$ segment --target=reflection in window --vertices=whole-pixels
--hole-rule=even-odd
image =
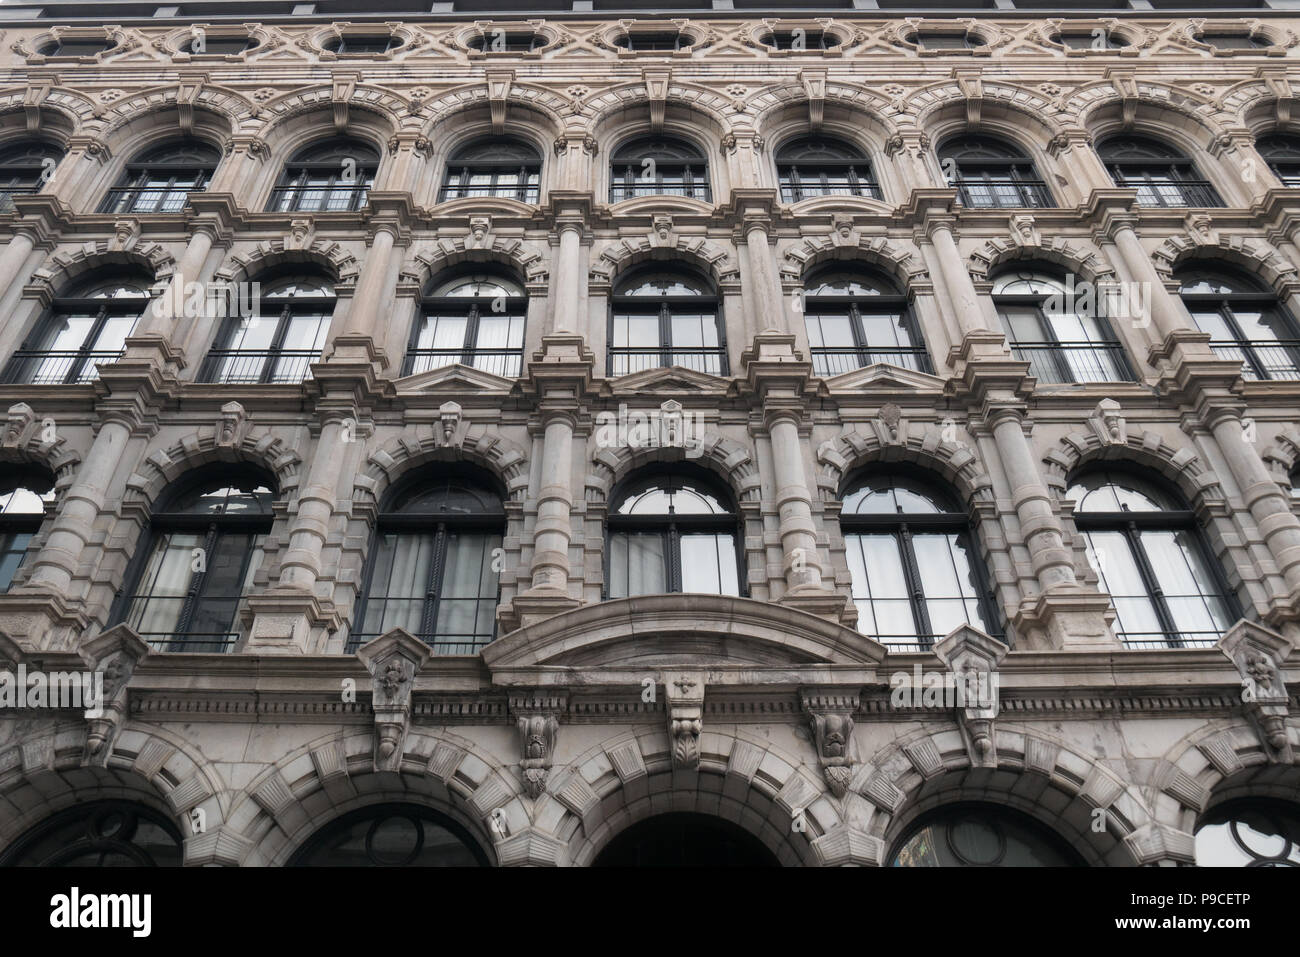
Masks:
[[[288,162],[272,195],[268,210],[275,212],[338,212],[355,211],[365,206],[379,165],[379,153],[372,145],[353,139],[334,139],[311,144],[298,151]]]
[[[440,202],[471,197],[489,197],[510,198],[533,205],[539,202],[541,156],[535,148],[518,140],[498,138],[473,143],[457,151],[448,162]]]
[[[500,496],[488,488],[486,480],[466,473],[465,478],[450,474],[435,480],[413,479],[391,494],[380,512],[368,559],[365,591],[355,616],[356,626],[346,647],[348,652],[398,626],[429,644],[436,654],[475,654],[495,637],[499,588],[500,554],[505,526],[505,512]]]
[[[787,144],[778,151],[776,159],[783,201],[791,203],[822,196],[856,196],[879,199],[881,194],[869,161],[858,148],[837,140],[821,137],[807,137]]]
[[[1259,138],[1256,143],[1256,149],[1283,186],[1290,188],[1300,187],[1300,137],[1284,134],[1273,134]]]
[[[683,196],[707,202],[711,200],[707,161],[703,153],[692,144],[677,139],[652,137],[634,140],[622,146],[615,152],[611,161],[610,203],[638,197],[661,195]]]
[[[611,301],[611,319],[609,357],[609,375],[618,376],[662,366],[679,366],[716,376],[729,374],[717,294],[711,283],[702,276],[684,269],[660,269],[652,268],[634,273],[616,286]]]
[[[126,338],[132,334],[148,303],[148,289],[152,279],[142,274],[128,272],[119,274],[101,273],[53,300],[49,317],[42,321],[14,355],[5,372],[4,382],[47,385],[90,382],[97,377],[99,364],[115,361],[122,353]]]
[[[608,521],[608,554],[607,597],[616,598],[675,592],[688,592],[727,595],[740,595],[739,521],[726,491],[709,477],[684,472],[648,476],[632,481],[615,497]]]
[[[254,316],[232,316],[226,319],[213,349],[209,352],[198,378],[204,382],[254,384],[297,383],[305,380],[312,364],[320,358],[335,305],[333,282],[323,274],[306,272],[265,281]]]
[[[1005,141],[986,136],[964,135],[945,142],[937,153],[947,184],[957,188],[960,201],[964,206],[975,208],[1042,208],[1055,206],[1048,186],[1039,176],[1032,161],[1017,147]]]
[[[488,862],[483,852],[464,829],[449,818],[418,805],[386,804],[364,808],[342,816],[311,837],[289,862],[289,866],[310,867],[463,867],[486,866]]]
[[[516,378],[521,374],[527,305],[526,291],[517,279],[500,270],[485,269],[471,272],[460,271],[435,279],[423,301],[421,316],[413,330],[402,372],[409,375],[459,363],[502,377]]]
[[[1195,857],[1198,866],[1232,867],[1300,867],[1300,808],[1288,802],[1263,799],[1245,799],[1230,802],[1213,809],[1207,814],[1196,832]]]
[[[1082,864],[1077,854],[1059,836],[1023,814],[990,804],[979,803],[944,807],[924,816],[906,839],[896,848],[890,866],[903,867],[1046,867],[1078,866]]]
[[[0,479],[0,593],[5,592],[11,585],[15,574],[25,558],[29,544],[43,522],[47,505],[54,502],[53,477],[34,469],[14,469],[9,465]]]
[[[0,151],[0,213],[13,212],[12,196],[37,193],[52,179],[56,165],[63,158],[63,150],[49,144],[36,142],[23,142]]]
[[[1131,135],[1121,135],[1106,140],[1098,146],[1098,152],[1117,187],[1133,187],[1137,189],[1137,198],[1140,205],[1160,207],[1221,207],[1223,203],[1211,183],[1203,178],[1189,158],[1166,144],[1146,137]]]
[[[219,653],[229,651],[238,639],[243,604],[262,559],[262,544],[271,529],[273,492],[270,478],[251,471],[212,468],[181,485],[156,507],[128,578],[131,585],[119,602],[116,620],[123,620],[159,651]]]
[[[1116,613],[1115,636],[1131,647],[1207,647],[1216,643],[1238,615],[1216,564],[1209,559],[1191,511],[1171,494],[1149,482],[1127,474],[1091,470],[1072,482],[1066,496],[1076,502],[1075,522],[1085,539],[1089,561],[1100,580],[1100,588],[1110,594]]]
[[[1031,267],[1016,267],[995,277],[992,293],[1013,356],[1030,363],[1030,374],[1043,383],[1115,382],[1135,380],[1122,347],[1104,314],[1107,296],[1092,295],[1084,302],[1092,304],[1085,308],[1077,308],[1080,301],[1062,278],[1053,272]]]
[[[833,266],[812,274],[805,287],[804,306],[805,319],[815,374],[822,376],[834,376],[877,363],[885,363],[927,373],[932,371],[928,355],[911,311],[908,299],[887,277],[859,267]]]
[[[181,835],[171,822],[151,809],[128,801],[106,800],[79,803],[50,817],[24,835],[0,856],[0,866],[69,867],[179,867],[182,863]]]
[[[1220,357],[1241,360],[1243,379],[1300,380],[1300,335],[1294,319],[1271,291],[1249,276],[1198,262],[1176,272],[1176,278],[1181,280],[1180,296],[1198,328],[1211,336],[1211,346]]]
[[[183,209],[190,193],[203,191],[210,182],[221,155],[217,149],[200,141],[188,140],[166,144],[150,150],[128,162],[117,186],[110,189],[99,211],[103,213],[176,213]]]
[[[844,495],[841,516],[854,601],[859,614],[858,631],[898,650],[924,649],[966,623],[990,635],[999,634],[979,558],[975,553],[969,520],[948,495],[922,481],[888,472],[865,476]]]

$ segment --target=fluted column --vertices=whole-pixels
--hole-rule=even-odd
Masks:
[[[1106,225],[1106,236],[1112,241],[1133,281],[1145,284],[1150,291],[1148,298],[1151,313],[1150,317],[1156,337],[1162,341],[1177,330],[1191,330],[1181,306],[1167,290],[1135,231],[1136,218],[1131,215],[1109,215]]]

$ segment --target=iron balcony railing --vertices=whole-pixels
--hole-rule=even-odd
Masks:
[[[200,382],[234,384],[278,384],[303,382],[308,377],[311,363],[319,361],[321,350],[280,351],[274,350],[213,350],[207,356],[197,378]]]
[[[181,212],[187,204],[190,190],[182,188],[115,187],[110,189],[101,207],[101,213],[125,213],[162,214]]]
[[[323,212],[356,211],[365,206],[368,200],[369,185],[354,186],[337,186],[323,187],[303,186],[277,187],[273,189],[269,210],[283,212]]]
[[[466,198],[510,198],[525,203],[535,205],[540,201],[540,188],[536,183],[524,186],[484,185],[479,186],[469,185],[443,186],[440,197],[440,202]]]
[[[980,179],[958,179],[951,184],[957,188],[961,204],[970,208],[1049,208],[1054,206],[1052,196],[1045,182],[1038,180],[991,181]]]
[[[505,378],[518,378],[522,371],[522,350],[413,349],[407,351],[401,375],[412,375],[456,364],[461,364]]]
[[[116,361],[122,356],[122,351],[20,351],[15,352],[4,373],[3,381],[7,383],[44,384],[66,384],[91,382],[98,378],[98,366]]]
[[[628,184],[624,182],[618,182],[611,185],[610,202],[615,203],[630,199],[651,196],[679,196],[696,199],[705,202],[711,202],[711,188],[706,184],[687,185],[679,184],[661,184],[649,182]]]
[[[855,196],[882,200],[883,194],[878,184],[871,182],[861,182],[856,185],[841,184],[835,185],[824,185],[813,182],[796,185],[786,183],[781,186],[782,201],[788,203],[796,203],[809,198],[828,196]]]
[[[1243,364],[1243,378],[1253,380],[1271,380],[1300,381],[1300,340],[1253,341],[1246,343],[1234,340],[1213,340],[1210,344],[1214,352],[1222,358],[1241,360]]]
[[[1018,342],[1011,345],[1011,351],[1016,358],[1030,363],[1030,374],[1043,383],[1087,383],[1135,381],[1134,373],[1128,362],[1123,346],[1118,341],[1081,343]]]
[[[238,632],[190,632],[184,633],[162,632],[140,632],[140,636],[154,651],[197,653],[229,653],[238,641],[240,636]]]
[[[609,375],[617,377],[654,368],[678,366],[698,372],[719,376],[729,375],[726,352],[722,349],[650,349],[610,348],[609,353]]]
[[[435,655],[474,655],[491,642],[495,636],[491,634],[433,634],[420,632],[413,635],[430,647]],[[355,633],[350,635],[344,651],[347,655],[353,653],[362,646],[380,635],[375,633]]]
[[[15,212],[13,197],[19,195],[30,195],[38,192],[41,187],[34,185],[29,186],[11,186],[6,188],[0,192],[0,214]]]
[[[812,354],[814,374],[824,377],[833,377],[875,364],[883,363],[929,374],[933,371],[928,353],[921,347],[896,347],[888,349],[867,348],[863,349],[842,349],[815,347],[810,350]]]
[[[1183,631],[1173,632],[1157,631],[1131,633],[1117,632],[1116,635],[1127,649],[1140,650],[1175,648],[1206,648],[1213,647],[1222,639],[1222,631]]]
[[[1210,182],[1205,180],[1179,180],[1154,183],[1135,182],[1126,184],[1137,187],[1137,202],[1143,206],[1180,208],[1185,207],[1223,207],[1223,202]]]

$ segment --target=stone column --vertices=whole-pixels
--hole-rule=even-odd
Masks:
[[[395,222],[382,221],[375,224],[365,263],[358,278],[350,306],[340,334],[341,337],[363,337],[372,339],[385,305],[393,300],[388,277],[390,271],[391,255],[398,237],[399,227]]]
[[[812,514],[811,497],[805,480],[804,465],[806,459],[799,433],[800,414],[794,408],[772,410],[766,414],[766,423],[771,442],[784,573],[788,596],[798,596],[811,590],[824,597],[822,570],[817,548],[816,529]]]
[[[1162,341],[1178,330],[1195,331],[1188,322],[1182,307],[1167,290],[1135,231],[1136,217],[1130,213],[1107,214],[1104,235],[1112,241],[1133,281],[1146,284],[1149,291],[1150,317],[1157,340]]]
[[[988,324],[983,313],[983,305],[960,253],[953,231],[953,223],[950,217],[930,216],[926,223],[926,235],[934,254],[936,267],[952,305],[954,314],[963,337],[971,333],[987,332],[997,328]]]
[[[532,596],[551,593],[568,598],[569,555],[572,501],[571,480],[574,431],[577,423],[569,410],[556,409],[543,412],[544,441],[541,468],[541,486],[538,493],[537,519],[534,529],[534,553],[530,568],[531,586],[527,592]]]
[[[791,332],[784,305],[784,295],[774,263],[766,218],[752,217],[745,219],[743,226],[745,256],[749,279],[744,290],[744,298],[750,318],[746,324],[746,339],[763,332]]]
[[[13,235],[0,252],[0,295],[8,291],[16,284],[21,284],[26,281],[23,273],[31,274],[24,268],[36,245],[36,237],[31,229],[21,225],[16,227]]]
[[[554,263],[555,274],[550,333],[576,332],[583,323],[579,311],[581,298],[580,285],[582,280],[581,257],[581,245],[583,230],[583,222],[581,218],[570,216],[557,221],[558,245]]]

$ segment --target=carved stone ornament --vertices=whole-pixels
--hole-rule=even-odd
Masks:
[[[522,785],[529,797],[535,800],[544,792],[558,737],[560,715],[566,707],[566,697],[540,693],[511,696],[509,709],[515,718],[520,741]]]
[[[1220,641],[1218,647],[1235,664],[1241,680],[1243,710],[1255,731],[1270,762],[1290,766],[1293,761],[1293,751],[1288,738],[1289,696],[1283,680],[1281,666],[1293,647],[1292,641],[1280,634],[1253,622],[1242,620],[1232,627]]]
[[[470,217],[469,223],[471,236],[470,248],[484,248],[488,237],[491,232],[492,220],[490,216],[480,215]]]
[[[443,438],[443,444],[450,445],[459,428],[462,417],[462,408],[458,403],[449,400],[439,406],[439,415]]]
[[[1093,430],[1104,445],[1123,445],[1127,443],[1126,421],[1120,402],[1107,398],[1099,401],[1088,421]]]
[[[934,651],[946,666],[952,682],[956,709],[956,718],[972,767],[997,767],[996,731],[995,720],[999,712],[999,664],[1009,649],[1005,644],[968,625],[956,629],[934,647]]]
[[[653,230],[650,237],[652,246],[661,247],[672,246],[674,241],[673,228],[673,221],[671,215],[656,215],[653,220]]]
[[[25,403],[20,402],[8,408],[3,438],[3,448],[16,449],[25,445],[29,439],[37,424],[37,418],[33,409]]]
[[[890,402],[881,407],[878,418],[888,431],[888,439],[893,442],[898,439],[902,414],[902,410],[897,404]]]
[[[1024,214],[1011,216],[1011,238],[1018,246],[1040,246],[1040,233],[1033,215]]]
[[[667,702],[668,728],[672,765],[676,769],[697,770],[700,762],[699,738],[702,732],[702,713],[704,697],[704,676],[699,673],[674,673],[667,675],[664,683]]]
[[[829,689],[807,689],[801,695],[802,709],[809,717],[818,758],[828,787],[835,796],[841,798],[846,795],[854,775],[854,766],[857,762],[856,747],[853,739],[854,715],[859,705],[859,694]]]
[[[79,651],[86,664],[92,690],[83,694],[88,731],[83,758],[84,765],[106,766],[113,745],[127,716],[127,687],[139,661],[150,653],[149,646],[127,625],[121,624],[104,632],[82,645]]]
[[[412,693],[415,676],[432,655],[429,646],[402,629],[394,629],[358,648],[357,654],[371,675],[372,708],[375,725],[374,767],[376,771],[395,771],[399,769],[404,741],[410,726]]]
[[[237,448],[241,443],[250,425],[245,409],[240,403],[232,401],[223,405],[221,409],[221,418],[216,426],[216,446],[226,448]]]

